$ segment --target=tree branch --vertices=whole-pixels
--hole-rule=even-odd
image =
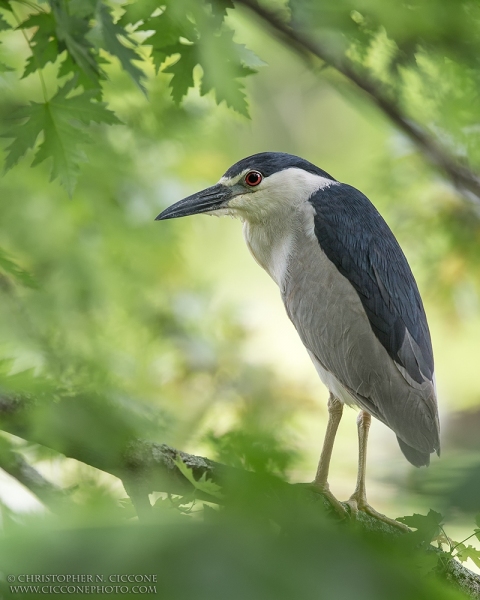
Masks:
[[[29,490],[44,504],[53,512],[58,512],[61,508],[67,504],[68,496],[63,490],[46,479],[19,454],[10,450],[3,449],[0,453],[0,468],[6,472]]]
[[[344,56],[338,56],[317,40],[313,40],[309,35],[283,20],[277,13],[258,4],[257,0],[235,0],[235,4],[246,6],[271,28],[278,39],[304,57],[314,55],[336,70],[363,91],[367,96],[423,153],[434,165],[441,169],[451,181],[476,207],[480,207],[480,176],[465,165],[460,163],[447,149],[418,124],[404,114],[399,106],[389,95],[385,93],[380,84],[364,73],[360,74],[356,69],[354,63]]]
[[[181,495],[191,494],[196,488],[182,473],[177,466],[179,459],[191,470],[196,482],[204,476],[221,487],[222,499],[196,489],[195,496],[199,499],[232,505],[240,498],[251,502],[253,506],[266,505],[269,517],[274,519],[277,509],[279,514],[284,511],[285,503],[291,502],[293,514],[299,509],[299,502],[310,502],[334,519],[339,519],[326,498],[306,484],[290,484],[273,476],[248,471],[221,464],[204,457],[188,454],[164,444],[121,435],[116,438],[112,437],[112,424],[118,416],[115,412],[115,406],[105,402],[109,417],[103,424],[96,409],[96,403],[86,398],[66,398],[54,403],[42,404],[0,396],[0,429],[48,447],[74,459],[121,478],[141,520],[148,521],[151,511],[148,494],[154,492],[162,492]],[[480,600],[480,577],[450,558],[448,554],[432,546],[430,550],[445,557],[445,575],[471,597]],[[72,421],[72,413],[80,421],[89,417],[92,412],[97,426],[97,434],[107,440],[109,452],[105,451],[105,446],[96,447],[88,425],[84,438],[71,439],[72,434],[58,415],[66,414]],[[358,524],[366,531],[379,533],[390,538],[403,535],[399,530],[367,514],[360,512],[357,517]],[[134,417],[123,404],[120,411],[124,421],[133,421]],[[38,412],[40,408],[44,428],[38,427]],[[120,430],[122,426],[119,420],[116,425]],[[76,428],[75,433],[82,435]]]
[[[337,514],[332,508],[327,499],[308,485],[300,484],[289,484],[272,476],[263,475],[227,466],[203,457],[189,454],[175,449],[165,444],[159,444],[143,440],[136,440],[130,444],[126,454],[126,460],[136,473],[137,481],[144,490],[159,491],[182,495],[192,492],[194,488],[178,469],[175,462],[179,459],[192,470],[196,480],[205,477],[221,486],[226,502],[230,502],[235,496],[246,489],[255,489],[255,499],[268,499],[269,509],[275,512],[275,503],[298,493],[306,496],[307,500],[316,504],[320,510],[325,511],[338,520]],[[480,600],[480,576],[471,571],[439,549],[431,546],[431,551],[445,557],[445,576],[471,598]],[[392,536],[404,535],[397,529],[361,511],[357,516],[357,522],[367,531]],[[215,503],[219,503],[218,497],[196,492],[197,497]]]

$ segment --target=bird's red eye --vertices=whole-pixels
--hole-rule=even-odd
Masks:
[[[250,186],[253,187],[259,185],[263,178],[262,174],[260,172],[256,171],[251,171],[246,174],[245,179],[245,183]]]

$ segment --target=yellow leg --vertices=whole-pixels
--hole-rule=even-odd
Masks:
[[[328,500],[336,512],[343,517],[347,516],[347,511],[339,501],[334,497],[329,488],[328,481],[329,468],[331,459],[334,442],[343,411],[343,404],[330,393],[328,405],[329,418],[323,446],[314,481],[313,486],[321,492]]]
[[[373,509],[367,502],[365,481],[366,473],[366,463],[368,435],[371,422],[371,415],[365,411],[360,411],[357,420],[359,447],[359,451],[358,470],[356,487],[354,492],[348,501],[354,515],[359,511],[364,512],[388,524],[404,531],[410,531],[408,527],[397,521],[389,518]]]

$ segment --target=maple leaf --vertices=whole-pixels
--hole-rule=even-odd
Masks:
[[[211,496],[219,498],[223,498],[223,494],[221,492],[221,487],[212,481],[207,479],[207,475],[205,471],[199,480],[195,479],[191,468],[189,468],[180,458],[174,461],[175,464],[180,471],[195,488]]]
[[[233,0],[207,0],[211,6],[213,16],[221,21],[225,19],[228,9],[234,9],[234,5]]]
[[[52,158],[51,180],[58,178],[69,194],[73,192],[78,174],[79,164],[86,159],[81,146],[91,141],[85,126],[92,122],[112,124],[120,122],[113,113],[105,108],[103,103],[91,101],[96,91],[88,91],[68,98],[76,82],[71,81],[61,88],[57,92],[49,101],[42,103],[33,102],[18,109],[13,117],[17,121],[21,119],[26,120],[21,127],[17,126],[2,136],[15,138],[7,149],[7,156],[5,162],[5,170],[11,169],[29,149],[34,148],[41,133],[43,133],[43,139],[39,145],[32,166],[39,164],[48,158]]]
[[[471,545],[465,546],[464,544],[460,544],[457,548],[457,552],[456,557],[462,562],[464,562],[470,558],[476,566],[480,568],[480,550],[475,548]]]
[[[174,102],[178,105],[187,93],[189,88],[194,86],[193,70],[198,62],[196,54],[196,49],[195,45],[187,45],[178,43],[176,46],[171,46],[165,49],[166,55],[177,53],[181,54],[180,58],[173,64],[164,69],[163,72],[173,74],[173,77],[170,82],[171,92]]]
[[[200,42],[201,59],[200,63],[203,70],[203,75],[200,94],[204,95],[214,89],[217,103],[225,101],[227,105],[248,118],[248,108],[243,84],[239,79],[255,73],[254,69],[244,63],[245,47],[237,45],[233,42],[233,31],[225,29],[215,35],[202,35]]]
[[[133,64],[133,61],[142,59],[135,50],[124,45],[120,40],[120,38],[124,39],[133,44],[135,43],[129,38],[128,34],[125,30],[119,23],[115,23],[109,8],[99,1],[97,9],[97,20],[98,18],[97,32],[100,36],[103,42],[103,48],[112,55],[118,58],[123,68],[132,78],[142,91],[146,91],[141,81],[144,74],[138,67]]]
[[[42,68],[49,62],[54,63],[58,56],[59,50],[56,35],[56,22],[52,13],[35,14],[30,16],[18,26],[18,29],[24,29],[37,28],[30,40],[30,47],[33,55],[28,58],[22,77],[23,79],[37,70]]]
[[[59,39],[64,43],[69,55],[70,61],[64,61],[62,75],[66,74],[67,69],[75,71],[74,65],[76,65],[90,80],[98,85],[98,81],[100,74],[100,70],[95,58],[93,51],[93,46],[89,41],[87,37],[89,30],[89,26],[88,21],[77,16],[72,16],[54,6],[54,13],[56,24],[56,31]]]
[[[417,543],[430,543],[434,538],[438,536],[441,531],[441,527],[443,519],[443,515],[431,509],[427,515],[415,514],[408,516],[397,518],[398,521],[412,528],[418,530],[411,535],[416,538]]]
[[[0,0],[0,8],[1,8],[7,11],[12,12],[12,9],[9,3],[9,0]]]
[[[12,28],[6,20],[0,15],[0,31],[4,31],[7,30],[12,29]]]
[[[125,27],[129,25],[134,26],[140,22],[144,22],[158,9],[160,4],[163,5],[167,3],[165,1],[159,4],[158,0],[144,0],[140,2],[133,2],[122,7],[124,12],[117,23],[123,27]]]
[[[106,103],[102,102],[92,102],[95,96],[96,90],[89,90],[79,94],[67,97],[70,92],[74,90],[76,83],[73,79],[63,86],[51,100],[52,105],[57,109],[69,114],[70,118],[78,120],[87,125],[92,122],[110,124],[120,124],[121,122],[114,113],[106,108]]]
[[[152,46],[152,57],[155,67],[157,73],[167,57],[178,52],[182,53],[186,45],[179,43],[180,37],[193,42],[198,38],[193,23],[187,20],[180,22],[175,14],[172,16],[170,11],[166,10],[162,14],[147,19],[137,30],[153,32],[146,40],[146,45]]]

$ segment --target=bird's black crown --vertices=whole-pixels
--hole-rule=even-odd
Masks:
[[[290,168],[297,168],[308,172],[331,180],[336,181],[332,176],[308,161],[297,156],[286,153],[276,152],[263,152],[245,158],[239,161],[229,168],[224,175],[224,177],[233,178],[237,176],[246,169],[250,168],[260,171],[265,178],[277,172]]]

